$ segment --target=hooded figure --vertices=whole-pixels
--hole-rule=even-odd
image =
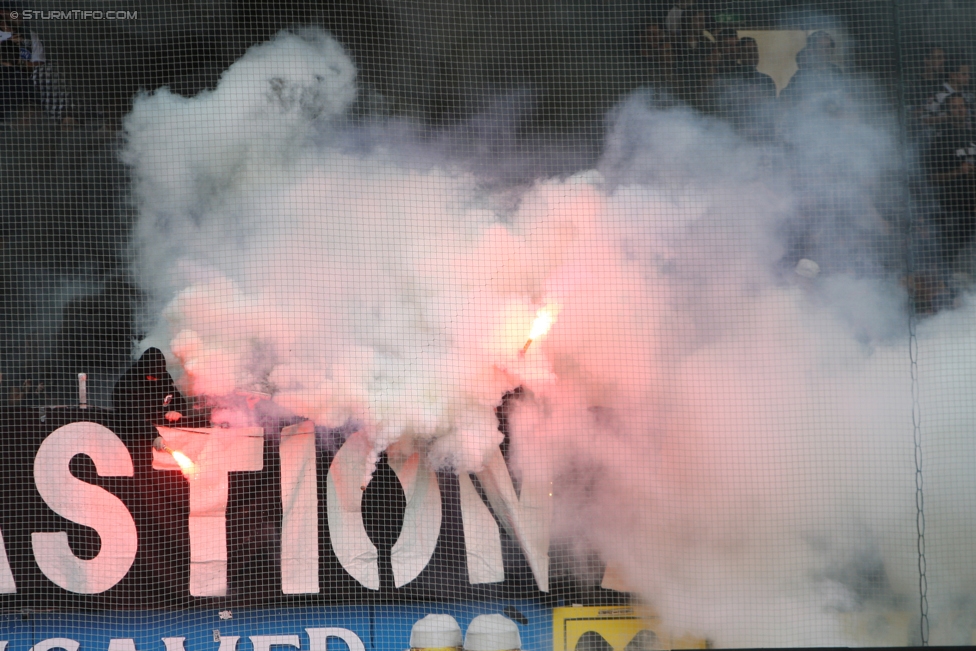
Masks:
[[[148,348],[138,361],[125,372],[117,383],[113,391],[113,402],[116,412],[122,417],[138,421],[147,421],[154,425],[166,425],[173,426],[179,424],[190,408],[188,402],[179,391],[167,370],[165,357],[158,348]]]

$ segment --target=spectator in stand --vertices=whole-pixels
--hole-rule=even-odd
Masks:
[[[0,128],[5,128],[9,125],[9,121],[15,112],[32,101],[34,97],[32,84],[21,63],[21,48],[22,36],[15,31],[14,23],[10,16],[10,10],[0,6]]]
[[[930,99],[943,89],[947,59],[946,49],[938,45],[926,47],[920,68],[912,77],[908,85],[908,90],[906,100],[909,110],[923,110]]]
[[[956,92],[943,100],[949,120],[927,151],[925,163],[930,181],[937,190],[941,209],[936,226],[939,232],[941,263],[950,271],[961,252],[970,244],[976,231],[976,134],[970,124],[969,105],[962,94]]]
[[[717,52],[711,40],[706,37],[705,30],[707,15],[702,9],[692,9],[684,12],[683,17],[684,23],[675,50],[675,84],[679,97],[700,109],[707,108],[717,61]]]
[[[729,76],[737,73],[740,63],[740,42],[736,30],[729,28],[723,28],[715,34],[717,52],[719,59],[717,69],[717,74],[724,76]]]
[[[677,41],[679,56],[688,53],[700,53],[713,43],[706,35],[707,13],[702,9],[689,9],[683,13],[682,25]]]
[[[679,36],[684,28],[685,13],[694,8],[695,4],[695,0],[679,0],[670,10],[665,20],[665,28],[674,36]]]
[[[16,64],[29,78],[33,88],[32,97],[38,100],[47,115],[63,126],[68,127],[73,126],[76,120],[68,114],[69,97],[55,68],[48,63],[44,46],[36,32],[23,30],[19,13],[8,7],[0,8],[0,21],[4,23],[3,32],[12,34],[7,39],[19,46],[19,58]]]
[[[758,43],[754,38],[746,37],[739,40],[739,56],[738,77],[755,86],[759,97],[764,100],[775,100],[777,95],[776,84],[772,77],[757,70],[760,59]]]
[[[940,126],[956,121],[946,103],[949,97],[958,94],[966,102],[969,126],[972,128],[974,96],[969,90],[971,79],[971,65],[967,60],[957,59],[950,62],[947,66],[947,72],[944,82],[937,92],[932,95],[926,103],[923,123],[933,126]]]
[[[836,44],[832,36],[827,31],[816,31],[808,37],[806,46],[797,55],[796,60],[798,69],[788,84],[779,95],[780,102],[787,106],[791,106],[809,98],[845,90],[844,74],[834,61]]]
[[[721,115],[729,120],[740,133],[757,142],[768,142],[773,139],[774,131],[773,105],[776,98],[776,88],[774,80],[769,76],[757,70],[759,59],[758,43],[753,38],[742,38],[739,43],[736,67],[718,76],[715,84],[717,107]]]
[[[664,85],[672,83],[674,60],[671,41],[668,32],[657,23],[650,23],[641,36],[641,54],[649,70],[649,82],[654,85]]]
[[[943,89],[943,84],[946,78],[946,67],[947,59],[946,48],[935,45],[925,48],[921,64],[916,66],[906,86],[904,100],[908,123],[907,128],[910,136],[919,143],[921,149],[925,149],[937,132],[938,120],[930,124],[927,106],[930,100]]]

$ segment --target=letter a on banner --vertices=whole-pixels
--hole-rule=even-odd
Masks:
[[[92,422],[77,422],[60,427],[49,435],[40,446],[34,460],[34,478],[40,496],[53,511],[71,521],[95,529],[101,540],[100,550],[93,560],[81,560],[69,548],[67,532],[32,532],[32,547],[35,559],[42,572],[53,582],[68,591],[83,594],[98,594],[111,588],[123,578],[134,562],[138,546],[138,536],[132,516],[119,498],[100,487],[89,484],[74,477],[69,470],[70,459],[79,454],[86,454],[93,460],[98,476],[133,477],[134,469],[127,448],[115,434],[103,426]]]

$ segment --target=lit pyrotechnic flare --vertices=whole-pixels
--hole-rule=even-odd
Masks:
[[[169,453],[180,467],[184,475],[187,476],[194,471],[195,465],[185,454],[177,450],[174,450],[168,447],[164,439],[160,436],[153,441],[153,447],[159,451]]]
[[[533,341],[547,334],[555,319],[554,315],[554,311],[551,307],[547,306],[538,311],[527,340],[520,353],[524,355]]]

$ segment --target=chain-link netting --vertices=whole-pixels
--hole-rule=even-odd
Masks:
[[[0,651],[647,651],[671,647],[976,645],[976,311],[976,108],[972,75],[976,6],[965,0],[447,0],[5,2],[0,19]]]

